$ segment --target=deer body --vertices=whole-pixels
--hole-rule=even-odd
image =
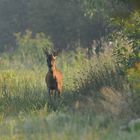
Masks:
[[[61,72],[60,72],[56,70],[52,71],[48,71],[48,72],[45,79],[49,92],[49,94],[52,94],[50,93],[52,90],[56,90],[58,92],[59,96],[60,96],[62,89],[62,76]]]
[[[62,89],[62,73],[58,70],[56,68],[56,62],[55,64],[56,57],[56,53],[54,52],[50,54],[49,54],[47,50],[43,51],[45,52],[47,59],[48,71],[46,75],[45,80],[48,90],[49,97],[50,96],[51,96],[53,92],[53,91],[57,91],[59,97],[61,95]]]

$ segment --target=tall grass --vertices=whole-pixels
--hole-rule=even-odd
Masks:
[[[130,133],[121,131],[119,129],[119,125],[109,120],[104,116],[96,116],[92,113],[84,114],[73,113],[75,114],[70,113],[58,112],[53,112],[49,114],[47,113],[46,109],[44,109],[37,112],[33,112],[30,116],[26,116],[26,115],[22,113],[17,116],[16,118],[7,120],[3,122],[0,122],[0,131],[1,139],[6,140],[14,139],[41,140],[41,139],[54,140],[58,139],[59,140],[72,140],[70,139],[77,140],[85,139],[90,140],[96,139],[95,140],[99,139],[112,140],[112,139],[117,140],[121,139],[122,140],[128,139],[129,140],[134,139],[138,140],[140,138],[139,137],[138,133],[134,131]]]
[[[29,111],[34,108],[35,109],[40,107],[43,103],[45,91],[44,81],[43,83],[44,78],[43,75],[37,72],[29,71],[25,71],[19,70],[21,71],[11,70],[0,71],[0,84],[1,82],[0,89],[0,93],[1,107],[0,112],[4,113],[6,115],[10,113],[18,114],[20,111]]]
[[[115,139],[117,140],[122,139],[138,139],[139,135],[135,131],[130,133],[120,131],[119,127],[121,126],[122,121],[121,116],[124,120],[124,117],[129,116],[129,106],[125,99],[127,94],[125,90],[126,84],[124,79],[119,75],[112,55],[107,52],[98,56],[94,56],[90,60],[86,59],[82,53],[78,54],[73,52],[69,53],[63,52],[58,58],[57,63],[63,74],[63,91],[61,99],[53,99],[51,102],[47,97],[47,91],[44,79],[47,69],[43,64],[42,66],[34,64],[28,68],[24,62],[23,67],[19,64],[18,69],[13,67],[13,60],[4,59],[4,62],[11,64],[4,67],[2,67],[0,71],[0,139],[4,140],[33,139],[40,140],[44,139],[51,140],[61,139],[62,140],[75,140],[80,139],[92,140],[103,139],[108,140]]]
[[[80,93],[88,90],[94,91],[98,91],[103,87],[104,87],[108,86],[118,90],[123,90],[124,88],[125,81],[124,77],[120,76],[119,72],[119,69],[116,64],[114,58],[110,55],[112,54],[106,53],[108,54],[101,54],[100,57],[96,56],[92,57],[84,66],[82,70],[79,74],[78,76],[79,82],[79,87]],[[86,92],[85,93],[86,95]]]

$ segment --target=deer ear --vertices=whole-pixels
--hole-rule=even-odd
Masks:
[[[53,59],[55,60],[57,56],[52,55]]]
[[[50,55],[49,54],[48,49],[47,48],[43,48],[43,50],[46,56]]]

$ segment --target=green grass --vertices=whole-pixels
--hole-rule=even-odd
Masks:
[[[121,131],[119,130],[119,126],[116,122],[112,120],[108,120],[108,118],[104,116],[97,116],[93,113],[89,112],[87,112],[84,114],[73,112],[65,113],[60,111],[48,113],[46,108],[43,109],[35,112],[31,112],[27,115],[23,113],[21,113],[16,117],[5,120],[5,121],[0,123],[0,133],[1,137],[0,138],[4,140],[17,139],[39,140],[43,139],[54,140],[72,140],[70,139],[77,140],[85,139],[90,140],[96,139],[95,140],[101,139],[110,140],[114,139],[115,140],[119,140],[119,139],[123,140],[127,139],[128,140],[134,139],[138,140],[139,138],[138,132],[129,132]]]
[[[68,64],[67,62],[71,56],[61,56],[58,61],[58,66],[63,73],[63,93],[61,99],[52,99],[51,101],[47,98],[46,85],[44,79],[47,69],[45,66],[41,67],[34,66],[30,68],[25,65],[23,70],[21,66],[15,68],[11,67],[11,62],[9,67],[1,68],[0,73],[0,140],[70,140],[126,140],[139,139],[139,131],[121,131],[120,127],[130,119],[131,113],[128,102],[126,102],[127,92],[125,83],[119,76],[111,56],[106,54],[99,57],[94,57],[90,61],[83,58],[74,59],[74,56]],[[113,73],[113,77],[109,75]]]

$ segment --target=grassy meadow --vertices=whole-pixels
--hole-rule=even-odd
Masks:
[[[140,0],[0,0],[0,140],[140,140]],[[48,71],[46,57],[48,53],[53,52],[53,55],[57,55],[56,60],[57,69],[61,71],[63,76],[63,85],[61,99],[57,96],[49,98],[45,81],[45,77]],[[50,78],[51,83],[54,78]]]
[[[78,52],[64,52],[59,55],[57,59],[57,68],[63,72],[63,90],[61,99],[54,98],[50,101],[47,97],[47,90],[45,82],[45,76],[47,71],[47,67],[44,55],[41,65],[38,61],[34,64],[29,58],[31,57],[16,59],[20,57],[15,54],[2,54],[0,61],[0,140],[73,140],[126,140],[139,139],[139,129],[135,129],[134,124],[131,128],[128,124],[133,118],[137,118],[139,109],[135,103],[136,108],[134,110],[134,104],[130,97],[133,91],[130,90],[129,85],[124,77],[119,74],[119,70],[115,62],[115,59],[112,55],[112,51],[106,51],[98,56],[94,55],[91,59],[87,59],[80,49]],[[138,123],[138,128],[140,127]]]

